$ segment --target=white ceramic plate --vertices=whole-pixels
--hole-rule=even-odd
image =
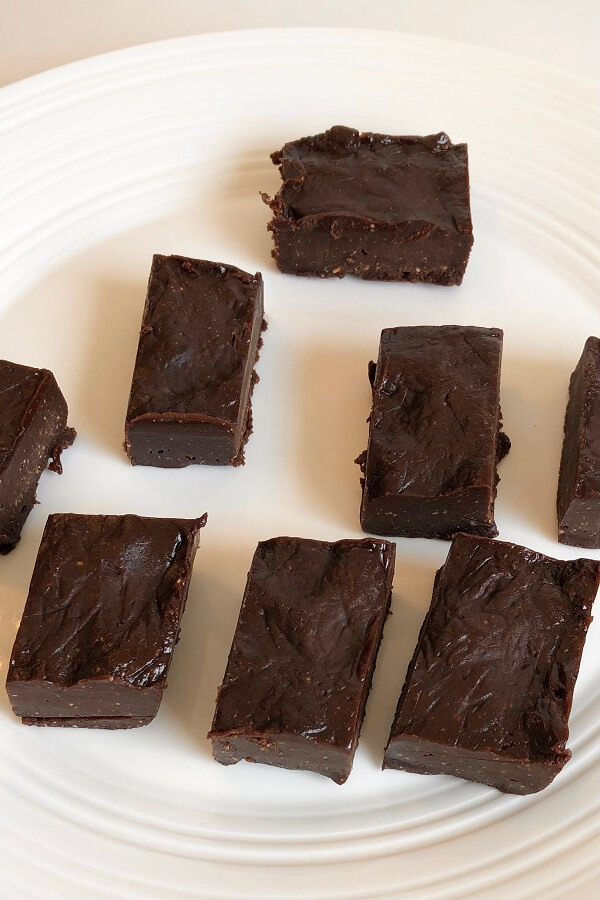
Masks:
[[[190,516],[209,511],[183,628],[161,712],[152,726],[129,732],[26,729],[12,715],[0,690],[1,837],[0,896],[11,900],[132,898],[414,898],[596,897],[600,888],[600,625],[590,630],[571,721],[572,761],[546,792],[522,799],[454,779],[380,771],[382,749],[437,569],[448,551],[445,542],[399,540],[392,616],[387,624],[354,772],[342,788],[318,776],[243,764],[225,769],[212,762],[206,735],[256,541],[282,533],[327,539],[358,536],[359,474],[353,460],[365,446],[370,398],[366,369],[386,325],[459,323],[505,328],[502,406],[513,449],[502,467],[496,515],[501,536],[564,558],[583,554],[557,544],[554,503],[568,377],[589,334],[600,334],[598,208],[600,141],[597,101],[589,84],[516,58],[442,41],[378,33],[317,30],[230,33],[151,45],[74,64],[5,89],[0,94],[0,356],[53,369],[68,400],[79,437],[64,459],[64,476],[45,474],[19,549],[0,561],[0,657],[2,682],[45,518],[54,511]],[[337,124],[394,133],[448,132],[455,141],[469,141],[475,245],[463,285],[459,288],[300,279],[276,273],[259,190],[275,191],[279,177],[268,156],[285,141]],[[254,404],[255,428],[244,469],[131,469],[121,448],[123,422],[151,254],[156,250],[226,261],[264,274],[268,324]]]

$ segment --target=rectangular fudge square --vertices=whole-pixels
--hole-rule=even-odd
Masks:
[[[457,532],[468,532],[491,537],[497,534],[494,516],[498,462],[509,450],[510,442],[500,429],[502,424],[499,397],[503,332],[499,329],[450,326],[395,327],[382,331],[378,362],[369,366],[373,401],[367,450],[357,460],[364,474],[360,519],[363,530],[370,533],[399,536],[449,539]]]
[[[343,784],[351,771],[382,632],[390,605],[396,546],[381,540],[344,540],[332,543],[283,536],[259,543],[252,564],[209,738],[213,741],[213,756],[225,766],[245,760],[287,768],[311,770]]]
[[[596,337],[588,337],[582,355],[570,381],[569,396],[564,428],[564,440],[561,459],[557,501],[558,523],[558,539],[560,543],[591,549],[600,547],[600,340]]]
[[[11,656],[7,679],[7,690],[14,713],[26,724],[112,728],[128,728],[146,724],[156,716],[166,684],[167,674],[179,633],[201,527],[205,524],[206,516],[193,520],[146,518],[130,515],[95,515],[57,514],[49,518],[41,542],[24,611]]]
[[[459,534],[452,544],[446,563],[437,573],[432,598],[405,681],[382,766],[425,774],[447,774],[490,785],[508,793],[527,794],[543,790],[555,777],[571,756],[566,746],[573,693],[600,575],[600,563],[589,559],[558,561],[517,545]]]
[[[165,467],[182,467],[192,464],[225,465],[238,466],[244,464],[244,446],[252,430],[251,396],[257,377],[253,371],[259,352],[263,323],[263,283],[260,273],[251,275],[233,266],[176,256],[154,255],[127,413],[125,447],[132,464]]]
[[[453,144],[444,132],[423,137],[400,137],[364,132],[337,125],[324,133],[287,143],[270,157],[280,169],[283,185],[274,198],[263,197],[275,214],[269,226],[275,240],[274,257],[280,270],[290,274],[326,277],[352,275],[371,280],[423,282],[454,286],[462,282],[473,241],[470,201],[467,144]]]
[[[60,474],[62,470],[60,459],[61,451],[72,444],[77,432],[67,426],[68,407],[54,376],[49,370],[34,368],[0,359],[0,394],[2,401],[0,408],[0,553],[6,554],[12,550],[19,541],[24,524],[35,503],[37,486],[46,466]]]

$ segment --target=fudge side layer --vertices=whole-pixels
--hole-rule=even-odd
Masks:
[[[213,741],[213,757],[226,766],[244,759],[292,769],[309,769],[342,784],[350,774],[383,628],[390,604],[396,546],[381,540],[345,540],[334,543],[283,537],[259,543],[253,560],[209,738]]]
[[[446,562],[436,575],[431,606],[423,624],[398,705],[384,760],[384,767],[426,774],[447,774],[490,785],[508,793],[527,794],[541,790],[553,780],[571,756],[566,746],[573,693],[600,575],[600,563],[589,559],[556,560],[519,546],[461,534],[453,543]]]

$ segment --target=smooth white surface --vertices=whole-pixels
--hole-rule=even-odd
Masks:
[[[295,0],[167,0],[18,0],[0,2],[0,85],[91,55],[148,42],[191,34],[250,28],[302,26],[369,28],[418,34],[454,40],[509,52],[558,67],[571,73],[600,80],[600,4],[593,0],[472,0]]]
[[[168,42],[87,61],[5,89],[0,95],[0,356],[52,368],[68,400],[79,439],[65,455],[62,478],[46,472],[21,545],[0,564],[0,660],[3,679],[43,525],[49,512],[62,510],[184,516],[210,512],[162,711],[150,727],[129,732],[26,729],[13,718],[0,691],[0,897],[31,898],[339,898],[378,897],[455,898],[596,897],[600,888],[598,857],[600,826],[600,628],[590,630],[571,721],[573,759],[548,790],[524,799],[456,780],[380,771],[381,755],[404,675],[446,543],[399,540],[392,618],[388,620],[354,773],[343,788],[314,775],[243,764],[227,769],[212,763],[206,738],[254,546],[261,539],[285,533],[329,539],[358,535],[359,482],[353,459],[365,446],[370,398],[366,371],[383,326],[452,322],[505,328],[502,406],[513,449],[501,468],[497,513],[500,536],[564,558],[583,554],[555,543],[554,499],[568,378],[588,334],[600,332],[598,210],[600,128],[596,93],[587,83],[509,56],[425,38],[326,30],[241,33]],[[470,146],[475,247],[461,288],[294,279],[274,270],[260,190],[275,191],[279,178],[267,155],[284,141],[340,122],[374,130],[428,133],[444,129]],[[244,469],[132,470],[121,449],[123,422],[150,259],[155,250],[227,261],[264,274],[267,330],[254,402],[255,428]]]

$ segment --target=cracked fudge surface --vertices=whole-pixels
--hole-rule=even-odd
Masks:
[[[352,275],[375,280],[419,281],[451,285],[461,283],[473,241],[469,193],[467,144],[453,144],[444,132],[424,137],[408,136],[402,137],[360,132],[338,125],[324,133],[290,142],[270,157],[280,169],[283,185],[273,199],[262,195],[275,214],[269,226],[275,241],[274,257],[282,272],[323,277]]]
[[[0,553],[6,554],[12,550],[19,541],[24,524],[35,503],[37,487],[42,473],[47,466],[60,474],[62,470],[60,459],[61,452],[72,444],[77,432],[67,426],[68,407],[52,372],[0,360],[0,394],[2,401],[0,408]]]
[[[589,559],[555,560],[520,546],[467,535],[456,536],[445,564],[437,573],[432,598],[404,684],[385,755],[384,767],[426,774],[448,774],[488,784],[508,793],[528,794],[547,787],[571,756],[566,744],[573,693],[600,575],[600,563]]]
[[[209,738],[216,761],[228,765],[244,759],[292,769],[309,769],[342,784],[350,774],[385,619],[390,605],[396,546],[381,540],[344,540],[332,543],[283,536],[259,543],[252,564]]]
[[[367,450],[357,460],[364,474],[360,519],[364,531],[377,534],[448,539],[460,531],[495,537],[497,533],[494,517],[498,462],[509,450],[510,442],[500,429],[502,424],[499,396],[503,331],[502,330],[448,325],[387,328],[382,333],[377,365],[371,363],[369,369],[373,398]]]
[[[117,516],[60,514],[49,516],[40,546],[23,615],[12,652],[7,679],[7,691],[14,711],[27,724],[120,728],[146,724],[158,711],[188,592],[193,562],[205,516],[192,520],[144,518],[132,515]]]
[[[557,501],[558,523],[558,539],[560,543],[591,549],[600,548],[600,340],[596,337],[589,337],[577,366],[571,377],[569,389],[569,397],[564,426],[564,440],[561,459]]]
[[[244,446],[252,430],[251,394],[258,378],[254,372],[265,324],[263,320],[263,283],[260,273],[251,275],[233,266],[176,256],[155,255],[153,259],[126,419],[125,447],[132,464],[165,467],[183,467],[191,464],[240,465],[244,463]]]

